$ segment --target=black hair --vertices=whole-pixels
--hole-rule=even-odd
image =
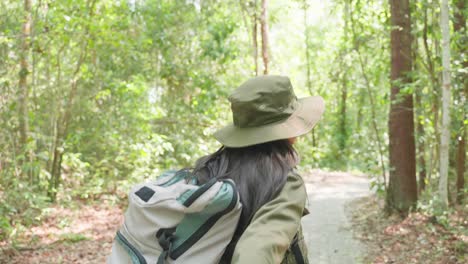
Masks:
[[[230,179],[234,181],[237,187],[242,205],[242,213],[234,236],[223,257],[229,263],[236,243],[250,222],[257,210],[266,203],[274,198],[281,190],[286,182],[287,176],[294,168],[297,164],[299,160],[297,153],[290,142],[286,139],[239,148],[222,147],[216,152],[201,158],[196,162],[193,172],[201,185],[214,177],[220,179]]]

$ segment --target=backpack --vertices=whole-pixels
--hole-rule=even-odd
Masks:
[[[115,264],[126,263],[140,264],[153,263],[218,263],[221,258],[235,231],[239,220],[242,208],[237,190],[233,181],[229,180],[219,180],[214,178],[202,185],[198,185],[195,177],[185,169],[181,171],[168,171],[152,182],[138,184],[132,188],[128,196],[129,203],[124,218],[124,222],[117,233],[113,243],[111,255],[107,258],[107,263]]]

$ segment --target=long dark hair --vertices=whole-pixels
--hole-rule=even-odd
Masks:
[[[241,148],[236,148],[222,147],[214,153],[200,158],[196,163],[193,172],[201,185],[214,177],[220,179],[230,179],[234,181],[237,187],[243,208],[238,226],[231,243],[227,248],[225,256],[230,260],[236,243],[250,222],[257,210],[266,203],[274,198],[282,189],[286,181],[288,173],[297,165],[299,158],[295,150],[289,140],[285,139]]]

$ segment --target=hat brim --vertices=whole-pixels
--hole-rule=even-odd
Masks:
[[[313,96],[304,98],[298,99],[298,106],[291,116],[284,120],[258,127],[242,128],[237,127],[231,124],[215,132],[214,137],[225,146],[235,148],[244,147],[272,141],[300,136],[311,131],[313,128],[321,118],[325,108],[325,104],[323,98],[319,96]]]

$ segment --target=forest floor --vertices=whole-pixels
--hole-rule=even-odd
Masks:
[[[403,219],[396,215],[388,216],[383,213],[384,202],[374,196],[368,196],[353,201],[349,204],[352,227],[355,237],[364,243],[367,248],[367,253],[362,263],[382,264],[386,263],[405,264],[415,263],[428,264],[468,264],[468,214],[467,205],[452,208],[450,213],[438,216],[430,216],[423,212],[413,212]]]
[[[412,213],[408,218],[386,217],[381,213],[382,201],[374,197],[368,190],[368,181],[366,176],[332,172],[314,171],[304,176],[309,195],[309,207],[311,214],[303,219],[305,237],[309,245],[309,254],[311,263],[343,264],[354,263],[425,263],[466,263],[468,236],[468,220],[466,212],[459,208],[448,216],[447,225],[442,225],[432,218],[420,213]],[[48,208],[46,216],[42,222],[17,235],[15,241],[0,241],[0,263],[104,263],[110,251],[115,232],[122,220],[122,205],[117,205],[103,198],[99,203],[86,203],[81,202],[65,207],[56,206]]]
[[[49,209],[48,215],[41,225],[32,227],[17,238],[14,245],[5,241],[0,243],[0,263],[16,264],[63,263],[106,263],[106,258],[110,251],[115,233],[122,220],[122,208],[107,201],[101,201],[100,203],[86,204],[82,204],[76,205],[71,208],[65,208],[56,206]]]

